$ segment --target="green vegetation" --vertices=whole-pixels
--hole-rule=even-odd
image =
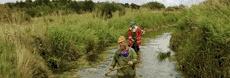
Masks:
[[[114,12],[119,11],[119,15],[121,16],[125,14],[125,9],[123,5],[116,3],[111,3],[105,2],[107,3],[102,3],[98,4],[98,6],[96,10],[97,11],[96,14],[97,12],[97,17],[112,18]]]
[[[25,12],[24,14],[29,16],[32,17],[37,17],[49,15],[64,15],[76,13],[81,14],[89,12],[92,12],[96,10],[98,11],[97,14],[99,17],[103,17],[110,18],[112,17],[112,13],[116,11],[121,11],[123,14],[123,16],[125,12],[124,7],[130,5],[126,5],[119,3],[111,3],[107,2],[95,3],[93,1],[89,0],[84,1],[80,1],[62,0],[56,0],[52,1],[48,0],[35,0],[34,2],[30,0],[28,0],[25,2],[10,3],[4,4],[12,10],[21,11]],[[137,6],[136,4],[135,6]]]
[[[176,26],[177,30],[173,34],[171,47],[176,53],[176,57],[178,64],[178,68],[183,74],[185,78],[229,78],[230,76],[230,52],[229,54],[230,48],[230,18],[229,20],[230,12],[230,5],[229,7],[230,1],[224,0],[209,0],[209,1],[202,4],[198,6],[195,6],[189,9],[184,11],[185,17],[184,17],[178,22]]]
[[[157,58],[160,60],[158,61],[162,61],[169,57],[170,57],[171,52],[170,54],[170,52],[165,53],[159,52],[159,55],[158,53]]]
[[[156,2],[150,2],[143,5],[143,6],[153,10],[162,9],[166,8],[165,7],[163,4]]]

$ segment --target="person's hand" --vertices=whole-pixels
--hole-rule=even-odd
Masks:
[[[111,65],[109,68],[109,70],[113,70],[114,69]]]
[[[134,42],[134,39],[132,39],[132,42]]]
[[[133,65],[133,62],[132,61],[128,61],[129,66],[130,65]]]
[[[142,35],[146,34],[145,33],[144,29],[143,31],[142,29]]]

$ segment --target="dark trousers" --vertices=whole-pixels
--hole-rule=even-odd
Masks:
[[[132,46],[132,47],[135,51],[136,53],[139,52],[140,48],[139,47],[135,42]]]
[[[137,57],[138,62],[142,62],[141,61],[140,57],[141,59],[140,48],[139,47],[135,42],[132,46],[132,47],[135,51],[138,57],[138,59]]]

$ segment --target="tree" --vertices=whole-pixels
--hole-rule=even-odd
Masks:
[[[144,3],[143,7],[149,8],[153,10],[156,9],[161,9],[166,7],[162,4],[157,2],[150,2],[145,4]]]
[[[26,3],[32,3],[32,0],[25,0]]]
[[[130,4],[132,5],[130,5],[132,9],[139,9],[141,7],[139,5],[132,3]]]
[[[81,9],[81,8],[77,2],[71,2],[68,6],[69,8],[78,13],[80,13]]]
[[[123,8],[122,4],[117,3],[113,3],[103,2],[105,3],[101,3],[97,4],[100,6],[97,8],[99,12],[97,12],[101,14],[99,15],[106,18],[111,18],[113,16],[113,12],[118,11],[119,11],[119,15],[124,15],[125,13],[124,6]]]
[[[129,4],[127,3],[125,3],[124,6],[128,8],[129,8]]]
[[[91,0],[87,0],[82,4],[84,4],[83,7],[84,12],[85,11],[92,12],[95,6],[94,2]]]
[[[178,6],[171,6],[166,8],[165,10],[168,11],[174,11],[184,9],[186,7],[184,5],[180,5]]]
[[[35,4],[38,5],[48,4],[50,1],[51,0],[35,0]]]

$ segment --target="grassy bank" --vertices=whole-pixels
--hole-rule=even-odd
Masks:
[[[176,26],[177,30],[173,34],[171,42],[172,43],[171,45],[172,49],[176,52],[176,57],[178,64],[177,68],[182,72],[185,78],[229,78],[230,76],[230,52],[229,54],[230,48],[230,22],[229,24],[230,20],[229,18],[230,14],[230,5],[229,7],[230,1],[226,0],[208,0],[208,1],[198,6],[194,6],[189,9],[184,11],[183,13],[185,16],[178,22]]]

